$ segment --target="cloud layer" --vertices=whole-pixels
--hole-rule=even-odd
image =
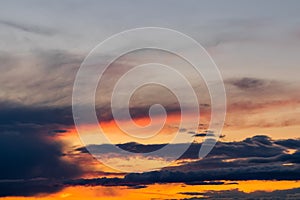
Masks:
[[[133,173],[127,174],[124,178],[112,179],[107,178],[103,179],[80,180],[73,182],[71,180],[70,184],[95,185],[144,185],[158,183],[174,183],[201,184],[205,181],[215,181],[230,180],[234,181],[245,180],[300,180],[300,168],[299,164],[300,160],[299,152],[300,148],[297,145],[300,140],[273,140],[266,136],[256,136],[239,142],[218,142],[211,153],[206,157],[202,159],[197,159],[198,154],[201,144],[193,144],[183,155],[179,161],[179,165],[165,168],[159,171],[146,172],[142,173]],[[143,145],[134,143],[120,144],[120,148],[137,153],[153,151],[164,146],[163,144],[159,145]],[[87,153],[82,149],[76,149],[83,153]],[[109,150],[109,144],[106,148]],[[99,147],[99,150],[105,148]],[[104,154],[109,152],[102,152]],[[162,157],[164,155],[157,155]]]

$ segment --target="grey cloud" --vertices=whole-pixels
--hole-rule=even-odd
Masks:
[[[281,93],[287,94],[291,93],[293,94],[287,95],[287,97],[291,97],[296,96],[291,92],[295,92],[297,88],[290,82],[286,81],[282,81],[270,79],[266,79],[250,77],[241,77],[237,78],[229,78],[224,81],[226,86],[229,94],[229,97],[232,97],[232,95],[236,95],[234,90],[238,89],[239,93],[237,94],[245,96],[252,94],[266,94],[270,95],[270,99],[271,98]],[[286,96],[281,97],[286,99]],[[254,98],[258,98],[260,96],[256,97]]]
[[[40,50],[34,50],[23,55],[18,54],[14,55],[11,55],[6,52],[1,52],[0,60],[1,60],[0,66],[3,70],[0,76],[0,83],[2,86],[0,94],[0,101],[10,101],[25,104],[23,105],[46,106],[70,106],[71,104],[72,87],[76,72],[80,65],[82,56],[61,50],[49,50],[47,51],[39,49]]]
[[[227,116],[225,124],[228,127],[232,127],[249,128],[253,127],[257,128],[266,127],[284,127],[297,125],[300,123],[297,117],[297,113],[295,112],[294,107],[299,105],[300,101],[299,90],[297,84],[287,81],[281,81],[269,79],[264,79],[249,77],[244,77],[240,78],[232,78],[224,81],[226,86],[228,103],[227,108]],[[268,118],[257,118],[256,114],[265,112],[272,112],[274,114]]]
[[[124,179],[129,182],[148,183],[165,183],[178,182],[189,183],[197,181],[220,180],[276,180],[299,180],[300,176],[299,171],[299,167],[293,167],[271,166],[251,166],[253,167],[235,168],[230,168],[210,169],[195,171],[186,172],[172,171],[166,171],[148,172],[137,174],[139,173],[134,173],[126,175]]]
[[[257,89],[266,85],[267,85],[267,82],[265,80],[254,78],[249,78],[248,77],[244,78],[235,80],[227,81],[231,84],[235,86],[240,89]]]

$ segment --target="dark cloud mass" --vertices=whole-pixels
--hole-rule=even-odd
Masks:
[[[269,137],[260,135],[237,142],[218,142],[208,156],[202,159],[197,159],[198,154],[201,144],[197,143],[192,144],[179,160],[179,166],[167,167],[159,171],[155,171],[140,173],[132,173],[128,174],[122,179],[95,179],[72,181],[67,184],[74,185],[125,185],[145,185],[157,183],[183,183],[191,185],[202,184],[206,181],[215,181],[230,180],[234,181],[245,180],[300,180],[300,165],[299,167],[300,158],[299,153],[300,147],[295,145],[294,153],[287,152],[291,147],[291,143],[295,144],[296,139],[292,142],[289,140],[273,140]],[[153,151],[164,146],[164,144],[156,145],[144,145],[135,143],[119,144],[118,146],[125,150],[137,153]],[[86,153],[85,149],[76,149],[82,153]],[[174,148],[178,147],[179,144],[175,144]],[[98,148],[95,144],[92,148]]]
[[[33,133],[29,131],[37,131],[33,129],[27,129],[29,130],[10,132],[0,131],[0,157],[1,161],[0,170],[0,180],[8,180],[0,182],[0,196],[23,196],[34,195],[40,193],[49,193],[60,190],[62,187],[56,184],[57,181],[68,178],[74,178],[78,177],[82,174],[82,170],[76,164],[70,163],[64,160],[63,148],[62,144],[55,141],[51,141],[41,136],[42,132],[38,133]],[[34,180],[36,179],[47,179],[45,180]]]
[[[278,141],[273,141],[269,136],[258,135],[251,138],[247,138],[243,141],[231,142],[218,142],[213,149],[205,159],[200,161],[203,162],[208,160],[206,159],[212,159],[218,156],[218,159],[231,159],[259,157],[265,158],[266,157],[271,157],[280,155],[284,153],[286,146],[276,145],[275,142],[281,142],[286,140]],[[127,143],[123,144],[118,144],[117,146],[127,151],[137,153],[141,153],[152,152],[165,146],[167,144],[151,144],[147,145],[135,143]],[[192,143],[185,153],[182,155],[180,159],[193,159],[198,158],[198,153],[201,147],[201,143]],[[96,153],[108,153],[111,148],[109,144],[103,145],[91,145],[90,148]],[[174,150],[184,144],[171,144],[169,148]],[[83,153],[87,153],[86,148],[78,148],[77,150]],[[163,157],[165,155],[159,155]]]
[[[7,181],[1,181],[0,184],[0,195],[1,197],[12,196],[34,196],[38,194],[54,193],[60,191],[64,186],[60,183],[56,181],[45,179],[38,179],[34,180],[27,180]]]
[[[15,133],[11,132],[0,132],[0,146],[1,164],[0,168],[1,172],[0,175],[0,179],[21,179],[44,178],[56,179],[57,178],[66,178],[75,177],[80,174],[80,170],[77,166],[64,161],[63,158],[63,147],[60,143],[53,141],[49,141],[45,138],[42,137],[37,134],[33,134],[28,131],[20,131]]]
[[[72,118],[71,107],[38,107],[26,106],[19,104],[10,103],[4,102],[0,102],[0,125],[13,125],[23,123],[21,124],[26,124],[51,125],[57,124],[66,125],[71,125],[74,123]]]
[[[40,108],[26,107],[15,104],[7,103],[2,103],[0,110],[0,196],[30,196],[42,193],[50,193],[58,191],[63,187],[56,183],[60,180],[79,177],[83,172],[76,164],[66,161],[64,153],[64,147],[62,143],[55,140],[52,136],[56,134],[62,134],[66,131],[59,128],[62,126],[67,126],[73,123],[66,109],[52,108]]]
[[[265,167],[247,167],[234,169],[234,168],[215,169],[207,170],[192,171],[188,172],[176,171],[170,171],[166,170],[141,173],[131,173],[127,175],[123,178],[105,178],[87,179],[71,180],[64,183],[67,185],[89,185],[96,186],[94,185],[113,186],[125,186],[142,185],[146,185],[158,183],[158,184],[173,183],[183,183],[189,185],[217,185],[224,184],[221,182],[216,182],[213,180],[232,180],[236,181],[245,180],[299,180],[300,176],[299,167],[289,167],[284,169],[283,167],[277,166],[271,167],[273,166]],[[212,182],[205,182],[207,181],[214,181]]]

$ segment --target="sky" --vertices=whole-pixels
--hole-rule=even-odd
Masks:
[[[179,1],[175,0],[155,1],[85,1],[81,0],[47,1],[5,1],[0,1],[0,156],[0,198],[17,199],[32,199],[36,197],[47,199],[81,199],[83,194],[92,199],[106,198],[117,199],[126,197],[140,199],[141,195],[147,198],[169,199],[171,194],[175,199],[201,198],[258,197],[298,195],[300,187],[299,160],[300,100],[299,86],[300,40],[300,2],[295,0],[239,1],[235,0],[223,1]],[[190,63],[171,53],[160,50],[146,49],[130,52],[116,59],[105,72],[97,87],[95,97],[95,109],[99,123],[82,124],[84,138],[76,129],[72,112],[72,94],[76,75],[89,54],[97,45],[113,35],[127,30],[142,27],[159,27],[175,30],[187,35],[202,45],[218,67],[226,91],[226,115],[219,139],[210,153],[203,159],[198,157],[202,144],[208,141],[206,136],[214,137],[216,133],[209,129],[212,113],[212,101],[204,78],[191,69]],[[144,80],[162,80],[172,85],[173,91],[157,85],[147,85],[139,88],[130,98],[130,115],[138,126],[133,128],[131,119],[125,116],[119,125],[111,110],[111,97],[115,86],[122,75],[138,65],[155,61],[176,68],[189,82],[198,100],[199,112],[192,105],[192,98],[176,75],[156,68],[127,79],[129,83],[120,85],[126,91],[118,97],[121,103],[133,85]],[[181,128],[182,112],[175,90],[186,98],[187,122]],[[90,135],[95,133],[99,124],[111,143],[98,141]],[[182,139],[169,145],[168,153],[146,154],[164,147],[175,137],[176,132]],[[155,104],[161,104],[165,109],[164,113],[158,111],[149,116],[149,108]],[[176,151],[186,146],[185,151],[178,158]],[[189,46],[183,50],[195,53],[195,49]],[[123,113],[124,107],[118,107],[118,113]],[[120,153],[115,147],[121,148],[127,152]],[[95,68],[102,65],[101,61],[95,64]],[[197,128],[192,128],[196,118]],[[190,147],[185,141],[193,141]],[[267,184],[273,184],[274,188],[268,188]],[[151,133],[160,127],[156,134]],[[83,94],[80,100],[87,98]],[[148,39],[152,36],[149,32]]]

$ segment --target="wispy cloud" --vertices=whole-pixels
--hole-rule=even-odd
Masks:
[[[0,20],[0,25],[1,25],[16,29],[20,31],[22,31],[35,34],[47,36],[52,36],[58,33],[57,32],[57,31],[53,29],[45,27],[35,25],[31,25],[23,23],[6,20],[2,20],[4,19]]]

